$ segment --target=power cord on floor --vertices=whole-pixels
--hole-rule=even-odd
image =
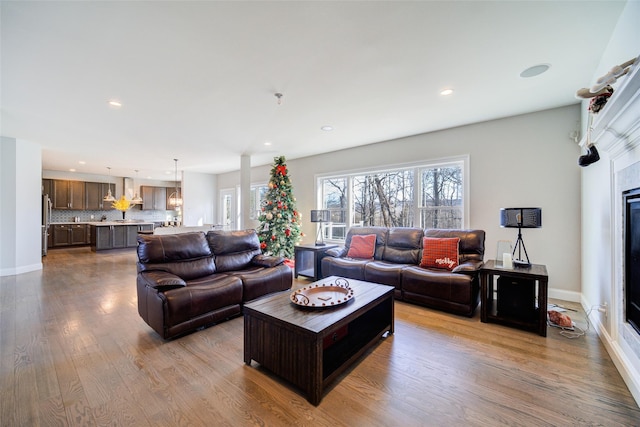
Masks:
[[[561,326],[550,321],[547,315],[547,321],[548,325],[562,330],[558,333],[566,338],[573,339],[578,338],[584,336],[590,328],[590,324],[589,317],[592,311],[600,307],[601,306],[596,305],[591,307],[585,314],[585,320],[587,325],[586,329],[579,328],[572,320],[572,327],[570,328]],[[577,312],[577,310],[571,309],[554,304],[549,304],[549,307],[554,307],[559,308],[565,310],[569,310]]]

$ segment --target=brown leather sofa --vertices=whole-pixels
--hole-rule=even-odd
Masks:
[[[262,255],[256,230],[230,231],[215,231],[168,235],[138,235],[137,290],[139,315],[162,337],[167,339],[240,315],[243,303],[273,292],[283,291],[291,288],[293,279],[291,269],[283,263],[285,258]]]
[[[321,272],[323,277],[333,275],[395,286],[394,298],[400,300],[471,317],[479,302],[479,269],[483,265],[485,233],[483,230],[428,229],[401,227],[392,228],[382,227],[354,227],[348,230],[344,246],[327,250],[326,254],[321,263]],[[451,271],[437,268],[425,268],[419,266],[422,256],[423,237],[459,237],[459,265]],[[352,259],[347,256],[353,235],[376,234],[376,245],[373,259]]]

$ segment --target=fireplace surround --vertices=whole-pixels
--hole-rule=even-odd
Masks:
[[[587,245],[583,254],[583,304],[599,335],[635,399],[640,403],[640,335],[632,323],[627,320],[625,284],[628,274],[626,257],[626,204],[625,195],[631,194],[640,187],[640,67],[637,59],[628,74],[619,81],[615,91],[601,112],[595,116],[590,139],[596,144],[601,156],[600,161],[584,168],[583,177],[583,240]],[[603,312],[589,309],[601,307],[603,303],[609,303]]]

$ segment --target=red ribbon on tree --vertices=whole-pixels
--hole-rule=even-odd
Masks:
[[[286,166],[282,165],[278,165],[276,168],[277,173],[284,176],[285,174],[286,176]]]

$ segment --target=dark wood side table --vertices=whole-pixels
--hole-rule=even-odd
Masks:
[[[485,323],[492,322],[536,332],[540,335],[547,337],[547,321],[548,279],[546,265],[533,264],[529,267],[504,268],[501,262],[489,259],[484,265],[479,272],[481,292],[481,321]],[[497,281],[493,282],[497,275]]]
[[[339,246],[334,244],[329,245],[317,246],[314,244],[306,244],[304,245],[298,245],[294,247],[295,268],[294,269],[295,277],[296,279],[299,275],[311,278],[315,281],[319,280],[321,277],[321,261],[325,254],[326,250]]]

